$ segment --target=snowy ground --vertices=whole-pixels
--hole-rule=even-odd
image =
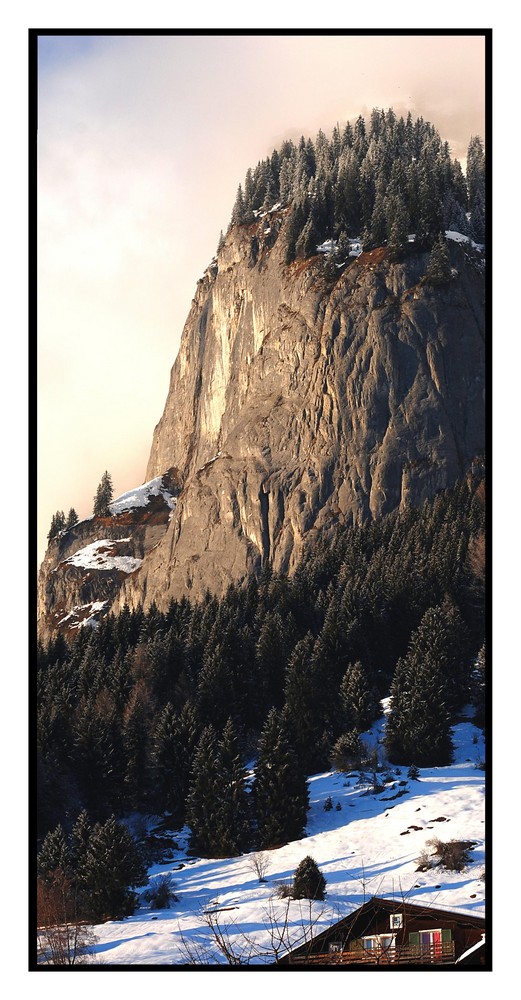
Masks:
[[[134,572],[141,564],[143,560],[128,556],[122,556],[117,554],[119,547],[129,542],[131,538],[115,539],[106,538],[98,540],[87,545],[65,560],[64,564],[71,565],[85,569],[108,570],[118,570],[128,573]]]
[[[145,506],[148,504],[151,496],[161,495],[164,499],[167,505],[174,509],[176,505],[176,498],[172,496],[171,492],[163,487],[163,477],[159,476],[117,497],[110,505],[110,510],[113,515],[119,514],[129,510]]]
[[[259,965],[273,960],[273,947],[295,946],[352,911],[374,894],[481,915],[485,913],[484,853],[485,822],[483,734],[468,719],[454,727],[455,758],[450,767],[421,770],[419,780],[408,780],[406,767],[397,770],[383,792],[375,796],[353,776],[330,772],[313,776],[309,781],[310,799],[306,838],[267,853],[269,864],[265,883],[260,883],[252,867],[252,854],[224,860],[190,858],[187,853],[187,830],[174,833],[178,848],[167,863],[152,867],[149,873],[151,881],[163,874],[172,874],[178,899],[168,910],[153,910],[145,903],[131,918],[95,926],[96,943],[92,961],[103,965],[182,966],[227,964],[208,925],[211,921],[236,957]],[[273,896],[278,884],[290,881],[299,862],[308,854],[314,858],[327,880],[326,902],[286,901]],[[418,873],[417,858],[433,836],[443,841],[461,839],[475,842],[471,864],[461,873],[433,869]],[[371,733],[371,742],[381,740],[381,723]],[[330,795],[334,807],[326,812],[323,805]]]

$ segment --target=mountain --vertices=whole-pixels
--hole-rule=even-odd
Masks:
[[[155,430],[144,484],[114,499],[108,471],[99,485],[93,516],[78,523],[75,511],[54,515],[38,584],[37,826],[40,927],[63,927],[70,904],[87,925],[97,921],[94,959],[114,965],[266,962],[378,895],[480,916],[485,908],[484,788],[487,661],[484,604],[486,582],[485,365],[484,157],[478,144],[466,178],[431,125],[396,118],[391,108],[327,138],[285,144],[246,176],[216,256],[199,281],[174,364],[163,414]],[[323,902],[292,899],[291,880],[304,857],[319,866],[328,890]]]
[[[109,519],[86,520],[51,542],[39,576],[39,623],[45,635],[78,606],[104,601],[104,609],[156,605],[164,610],[172,597],[202,598],[207,591],[220,595],[269,563],[276,572],[292,574],[306,547],[329,535],[338,523],[362,523],[409,504],[418,505],[463,477],[482,458],[485,448],[485,283],[482,257],[463,236],[446,233],[450,269],[441,280],[429,278],[429,253],[411,242],[398,259],[384,246],[363,253],[356,241],[348,241],[342,261],[332,251],[334,244],[322,244],[312,256],[286,263],[292,208],[277,206],[243,225],[233,225],[197,287],[173,369],[164,412],[154,432],[146,476],[147,484],[167,477],[176,507],[165,500],[162,512],[144,505],[123,518],[121,505]],[[118,544],[118,553],[140,560],[124,569],[75,565],[71,560],[78,550],[108,537]]]

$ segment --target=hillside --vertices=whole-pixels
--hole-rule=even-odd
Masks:
[[[93,928],[96,940],[91,962],[115,965],[155,965],[228,964],[207,923],[211,920],[237,960],[254,964],[273,961],[275,940],[282,952],[303,942],[319,932],[360,906],[369,896],[378,895],[480,915],[485,915],[485,784],[482,764],[484,756],[483,734],[465,715],[453,730],[455,749],[454,763],[447,768],[421,769],[418,780],[407,779],[407,768],[394,768],[393,779],[378,796],[367,791],[367,784],[357,785],[357,774],[323,773],[310,777],[310,805],[305,838],[266,853],[268,867],[265,884],[260,884],[251,865],[252,854],[221,860],[187,856],[185,830],[171,832],[177,848],[171,850],[169,860],[149,868],[149,882],[171,873],[178,901],[165,910],[155,910],[145,903],[125,921],[111,921]],[[290,881],[298,863],[308,854],[316,860],[327,881],[326,902],[290,901],[273,898],[277,886]],[[432,853],[427,841],[436,837],[445,842],[453,839],[472,841],[471,862],[460,873],[436,868],[419,873],[417,859],[424,849]],[[370,747],[381,741],[384,718],[364,738]],[[330,795],[334,808],[325,812],[324,804]]]

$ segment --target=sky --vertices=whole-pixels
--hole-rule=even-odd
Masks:
[[[81,518],[90,514],[96,489],[105,469],[111,473],[116,496],[144,481],[153,430],[162,413],[180,338],[198,280],[215,254],[221,228],[226,232],[238,185],[246,172],[287,138],[314,136],[378,107],[422,116],[432,122],[460,160],[464,160],[470,136],[485,134],[484,37],[465,35],[247,35],[127,35],[41,35],[39,40],[37,178],[38,208],[37,450],[38,564],[42,560],[53,513],[74,507]]]

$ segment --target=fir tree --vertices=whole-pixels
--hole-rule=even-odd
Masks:
[[[62,826],[60,824],[51,832],[47,833],[42,844],[37,860],[37,870],[39,879],[45,882],[51,882],[54,874],[58,871],[65,873],[70,871],[71,854],[68,846]]]
[[[398,662],[391,687],[391,709],[386,726],[385,744],[391,761],[406,764],[414,763],[418,766],[444,766],[451,762],[453,751],[451,732],[451,707],[454,703],[453,673],[455,665],[451,647],[451,637],[446,625],[446,617],[442,609],[434,608],[427,611],[411,638],[407,656]]]
[[[331,754],[331,764],[336,770],[348,772],[362,767],[364,758],[368,755],[357,730],[353,730],[342,735],[338,738],[333,747]]]
[[[93,510],[94,516],[101,516],[103,517],[110,516],[110,507],[113,497],[113,489],[111,477],[109,473],[105,471],[98,487],[94,501],[94,505]]]
[[[319,239],[319,232],[314,219],[314,213],[310,212],[307,220],[295,244],[295,256],[299,259],[306,259],[316,254],[316,250]]]
[[[251,215],[245,202],[242,186],[243,185],[239,184],[235,204],[232,212],[231,223],[234,226],[243,224],[251,220]]]
[[[285,694],[285,712],[293,734],[294,748],[302,768],[307,774],[327,764],[329,748],[325,735],[328,725],[327,699],[324,683],[324,670],[320,668],[314,655],[315,643],[312,635],[309,633],[297,643],[291,655],[286,673]]]
[[[475,709],[474,724],[484,729],[486,724],[486,648],[484,643],[476,659],[472,676],[471,702]]]
[[[403,199],[396,195],[389,199],[386,205],[386,209],[388,217],[388,241],[389,259],[393,262],[398,261],[402,256],[408,244],[408,218]]]
[[[78,517],[77,513],[72,506],[69,511],[65,525],[65,530],[71,529],[74,525],[78,523]]]
[[[52,516],[51,525],[47,537],[49,541],[58,535],[66,526],[65,516],[63,511],[58,511]]]
[[[96,818],[106,815],[109,808],[121,794],[122,790],[120,779],[122,760],[120,725],[114,700],[105,687],[96,697],[95,691],[92,696],[82,699],[75,714],[73,730],[73,753],[74,771],[86,808]]]
[[[92,831],[92,827],[86,810],[83,809],[78,816],[71,833],[71,851],[74,869],[77,874],[83,869]]]
[[[429,258],[425,279],[429,284],[438,285],[446,283],[451,280],[451,269],[449,253],[445,237],[440,235],[434,244],[431,252]]]
[[[112,816],[104,823],[94,825],[85,856],[82,875],[82,886],[83,906],[87,917],[93,922],[100,922],[107,919],[121,919],[132,914],[137,904],[137,897],[133,891],[135,887],[145,885],[147,869],[140,852],[127,828]]]
[[[242,763],[238,737],[231,719],[229,719],[219,742],[220,770],[220,807],[217,813],[215,835],[219,856],[237,856],[251,847],[251,827],[248,798],[245,785],[247,773]]]
[[[362,732],[370,726],[376,716],[379,705],[378,695],[368,671],[363,668],[361,662],[357,660],[356,664],[349,664],[340,686],[340,700],[342,708],[343,722],[346,729],[352,729]]]
[[[124,784],[125,788],[125,799],[130,809],[139,809],[146,801],[147,790],[149,781],[149,736],[151,728],[152,706],[143,685],[136,685],[124,713],[122,728],[122,750],[125,762]]]
[[[468,200],[473,237],[476,241],[482,243],[485,239],[485,155],[480,137],[471,137],[467,152],[467,174]]]
[[[152,737],[151,760],[155,800],[159,810],[172,813],[178,823],[184,822],[186,801],[190,788],[192,763],[197,746],[199,734],[195,709],[188,701],[178,715],[170,703],[166,705],[162,712]]]
[[[203,666],[199,676],[197,695],[197,705],[200,719],[205,723],[211,723],[217,731],[223,728],[230,714],[231,707],[236,711],[233,680],[233,666],[228,652],[222,642],[218,642],[215,646],[209,641],[206,645]]]
[[[306,779],[291,745],[289,731],[283,716],[273,708],[269,714],[259,740],[258,755],[253,788],[253,797],[257,828],[258,845],[261,849],[286,843],[302,836],[304,831],[309,800]]]
[[[326,881],[318,866],[312,857],[308,855],[300,862],[295,871],[292,890],[292,899],[298,899],[325,900]]]
[[[205,856],[216,856],[219,852],[216,832],[221,805],[220,790],[220,760],[216,734],[213,726],[207,726],[200,737],[194,757],[186,806],[186,821],[190,828],[190,850]]]
[[[284,674],[291,646],[295,636],[295,627],[287,617],[284,623],[279,613],[266,612],[263,618],[263,622],[255,649],[255,660],[258,689],[258,701],[265,717],[270,707],[274,706],[280,709],[283,703]]]

